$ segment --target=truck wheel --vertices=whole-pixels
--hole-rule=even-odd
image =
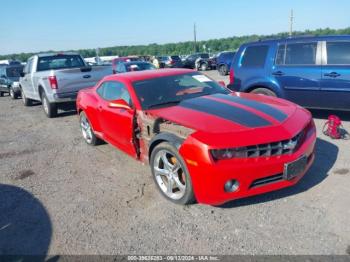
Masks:
[[[10,92],[10,97],[14,100],[18,98],[18,94],[14,91],[12,87],[10,87],[9,94]]]
[[[88,119],[84,111],[83,110],[80,114],[79,118],[81,131],[84,139],[87,144],[94,146],[101,144],[102,140],[96,137]]]
[[[47,117],[52,118],[57,116],[57,107],[55,103],[50,103],[45,93],[46,92],[42,92],[42,94],[41,99],[44,111],[47,116]]]
[[[206,63],[202,63],[200,66],[200,70],[202,71],[206,71],[208,69],[208,65]]]
[[[225,76],[228,74],[228,70],[226,65],[222,65],[219,67],[219,71],[220,75]]]
[[[270,90],[271,89],[263,88],[258,88],[254,89],[250,92],[254,94],[259,94],[268,96],[277,97],[276,93]]]
[[[21,90],[21,96],[24,106],[30,106],[34,103],[32,103],[33,101],[25,96],[25,95],[22,89]]]
[[[163,142],[156,146],[152,152],[150,162],[153,178],[160,192],[169,200],[175,203],[184,205],[194,203],[195,199],[190,176],[184,161],[178,152],[178,150],[170,144],[166,142]]]
[[[4,93],[2,92],[0,92],[0,97],[3,97],[4,95]]]

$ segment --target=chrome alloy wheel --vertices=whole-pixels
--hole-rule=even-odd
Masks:
[[[184,195],[186,191],[186,184],[185,175],[179,160],[172,153],[164,149],[157,152],[153,165],[155,178],[159,187],[165,195],[174,200],[181,199]]]
[[[93,137],[92,134],[92,130],[89,122],[85,115],[86,114],[82,114],[80,118],[80,124],[82,133],[84,138],[88,144],[91,144],[92,142]]]
[[[49,112],[49,108],[47,98],[43,96],[42,102],[45,113],[48,114]]]

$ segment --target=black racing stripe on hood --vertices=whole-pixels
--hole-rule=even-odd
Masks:
[[[225,119],[244,126],[253,128],[258,127],[264,127],[269,126],[272,124],[265,119],[259,116],[244,109],[227,104],[213,100],[200,97],[191,99],[182,101],[178,106],[217,116],[218,117]]]
[[[212,95],[212,97],[214,97],[222,99],[240,104],[246,106],[250,107],[254,109],[262,112],[274,118],[280,122],[284,121],[287,117],[287,115],[283,112],[273,107],[266,104],[262,103],[256,101],[243,98],[229,95],[219,94]]]

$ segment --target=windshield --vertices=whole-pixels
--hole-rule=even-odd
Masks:
[[[144,110],[161,106],[165,106],[183,101],[184,100],[205,95],[214,94],[216,93],[227,94],[231,92],[204,75],[195,72],[191,73],[162,77],[133,82],[134,89]]]
[[[126,64],[126,70],[129,71],[137,71],[150,70],[155,69],[155,66],[149,63],[129,63],[131,64]]]
[[[38,63],[37,71],[42,71],[54,69],[64,69],[69,68],[84,67],[85,65],[84,61],[82,59],[79,55],[58,55],[54,56],[40,57]]]
[[[8,77],[20,77],[20,73],[23,72],[23,67],[21,66],[19,67],[10,67],[6,69],[7,78]]]

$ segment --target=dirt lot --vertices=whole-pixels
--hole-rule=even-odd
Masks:
[[[61,112],[60,118],[46,119],[40,105],[25,108],[20,100],[13,101],[3,96],[0,100],[0,253],[55,254],[345,254],[350,251],[350,141],[334,141],[321,134],[321,128],[329,112],[314,111],[318,132],[316,160],[312,168],[300,183],[295,187],[247,199],[235,201],[220,207],[194,205],[186,207],[175,205],[165,200],[157,191],[151,177],[149,167],[140,164],[107,144],[96,147],[87,146],[81,137],[76,116],[72,111]],[[349,114],[336,112],[345,120],[344,127],[350,131]],[[216,71],[207,73],[218,79]]]

